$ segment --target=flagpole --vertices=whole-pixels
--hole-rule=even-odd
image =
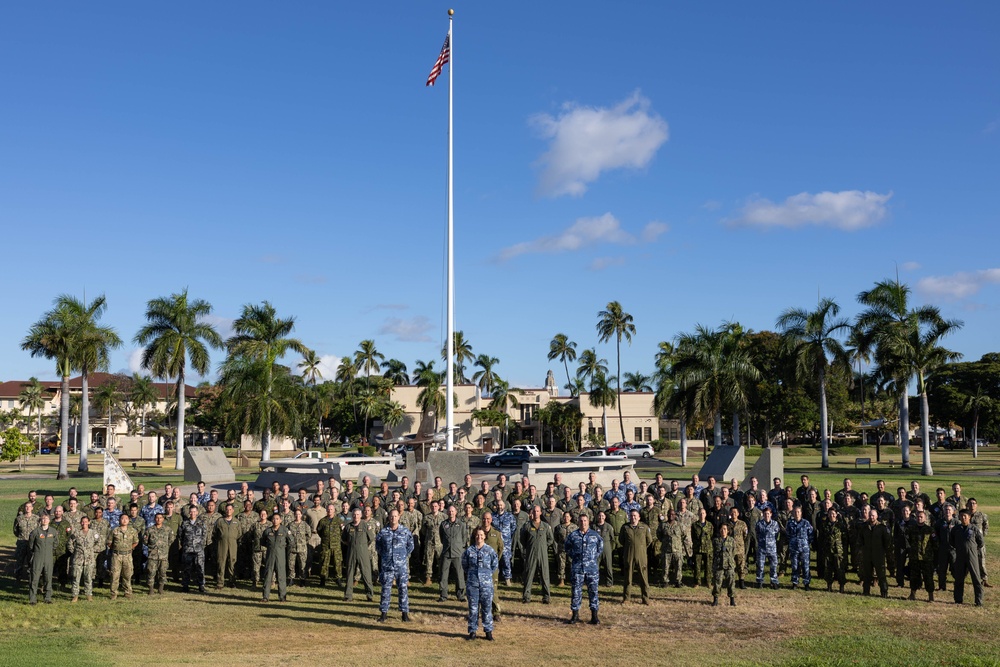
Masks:
[[[448,184],[447,188],[448,210],[447,267],[447,333],[446,352],[447,356],[446,371],[447,376],[446,387],[446,451],[454,451],[454,410],[453,403],[454,381],[454,272],[453,181],[453,79],[454,57],[453,24],[454,9],[448,9],[449,25],[448,38],[450,47],[449,68],[448,146]]]

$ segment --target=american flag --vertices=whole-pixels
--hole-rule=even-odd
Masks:
[[[450,56],[450,34],[447,35],[440,53],[427,79],[426,86],[434,86],[436,80],[441,73],[443,66],[449,62]]]

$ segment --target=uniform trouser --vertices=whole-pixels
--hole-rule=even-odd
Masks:
[[[589,608],[593,611],[597,611],[599,607],[598,589],[599,583],[599,573],[598,568],[593,567],[589,569],[580,568],[571,570],[571,583],[572,587],[571,602],[571,611],[577,612],[580,608],[582,603],[582,592],[585,585],[587,589]]]
[[[251,555],[252,571],[252,579],[255,584],[261,581],[262,573],[264,550],[254,550]]]
[[[717,598],[724,587],[729,598],[734,598],[735,571],[731,569],[719,569],[714,571],[712,586],[712,596]]]
[[[99,552],[97,556],[97,571],[96,576],[99,582],[110,579],[110,568],[111,554],[110,550],[104,550],[103,552]]]
[[[237,545],[226,542],[221,542],[216,544],[216,558],[217,562],[216,575],[216,579],[217,587],[222,588],[226,581],[235,582],[237,557]]]
[[[571,564],[567,554],[564,550],[560,549],[556,555],[557,578],[561,581],[565,581],[567,573]]]
[[[96,571],[96,559],[73,558],[73,574],[72,593],[73,597],[77,597],[80,592],[81,578],[84,585],[84,594],[88,597],[92,596],[93,581]]]
[[[328,547],[320,545],[319,550],[319,573],[322,583],[329,577],[329,572],[331,565],[334,569],[334,573],[333,578],[338,581],[342,578],[342,564],[341,551],[339,546]]]
[[[60,584],[64,586],[69,582],[71,571],[71,555],[67,552],[54,559],[54,575]]]
[[[983,595],[983,581],[976,562],[966,562],[957,558],[954,567],[954,600],[957,605],[963,603],[965,582],[966,574],[970,577],[972,583],[974,594],[974,600],[977,605],[982,603]]]
[[[138,584],[144,570],[145,558],[143,551],[143,547],[140,545],[135,548],[132,553],[133,561],[133,582]]]
[[[499,571],[504,579],[508,580],[512,579],[512,568],[513,554],[511,548],[506,545],[499,557]]]
[[[175,540],[170,548],[169,559],[171,573],[175,582],[179,583],[181,580],[183,572],[183,565],[178,540]]]
[[[623,591],[623,599],[627,601],[631,598],[631,589],[635,572],[638,572],[638,582],[640,589],[641,596],[643,601],[647,601],[649,597],[648,567],[645,560],[634,559],[627,563],[623,562],[623,566],[625,581]]]
[[[779,542],[777,546],[778,558],[778,566],[780,574],[784,574],[787,568],[789,553],[788,544]]]
[[[524,585],[522,599],[526,602],[530,601],[532,587],[536,573],[540,574],[542,587],[543,599],[549,599],[551,594],[550,589],[549,566],[547,557],[542,557],[532,554],[528,554],[526,560]]]
[[[204,566],[205,564],[205,556],[203,551],[191,552],[185,551],[182,556],[184,567],[182,585],[186,591],[191,584],[198,586],[199,589],[204,588],[205,582]]]
[[[604,570],[606,574],[606,579],[607,585],[613,585],[614,581],[613,574],[613,550],[610,548],[606,548],[602,553],[600,560],[600,565]]]
[[[747,569],[746,559],[745,555],[737,550],[734,556],[734,566],[735,564],[734,574],[739,581],[743,581],[746,575]]]
[[[408,584],[409,573],[407,568],[392,568],[390,563],[386,562],[379,572],[379,581],[381,585],[380,602],[380,613],[387,613],[390,607],[392,586],[395,580],[397,588],[399,611],[409,613]]]
[[[694,584],[696,587],[703,578],[706,585],[709,585],[711,577],[711,570],[710,566],[711,558],[711,553],[694,553],[693,558]]]
[[[262,597],[265,601],[269,599],[272,584],[276,576],[278,590],[279,600],[285,600],[287,593],[287,563],[279,558],[268,559],[264,577]]]
[[[817,577],[819,579],[825,579],[825,563],[823,558],[819,556],[819,551],[817,551],[816,567]],[[806,569],[809,569],[808,562]],[[811,559],[811,553],[810,556]]]
[[[289,579],[294,582],[295,579],[305,579],[308,574],[308,566],[307,551],[293,551],[288,554],[288,567]]]
[[[859,573],[859,579],[860,577],[861,565],[863,561],[861,542],[854,540],[851,545],[851,562],[853,570]]]
[[[165,586],[167,579],[168,560],[165,556],[161,558],[150,558],[147,562],[147,580],[149,591],[153,591],[154,587],[158,587],[159,591],[162,592]]]
[[[864,594],[869,594],[874,583],[877,581],[879,588],[881,594],[887,594],[888,588],[886,573],[886,564],[884,559],[880,559],[874,560],[868,556],[864,556],[861,564],[860,573],[862,580]]]
[[[919,561],[910,559],[910,589],[914,592],[922,587],[929,593],[932,593],[934,589],[934,561],[928,559]]]
[[[347,568],[345,599],[351,600],[353,596],[353,589],[355,582],[355,576],[359,573],[367,594],[372,596],[373,592],[371,564],[367,553],[360,554],[351,554],[348,559]]]
[[[466,593],[466,587],[463,569],[461,563],[461,556],[457,557],[442,557],[441,563],[440,590],[440,595],[443,599],[448,597],[449,579],[449,575],[454,572],[456,583],[456,594],[459,599],[465,598]]]
[[[806,549],[790,549],[789,552],[792,568],[791,580],[793,585],[797,585],[801,583],[808,586],[811,580],[810,563],[810,550]]]
[[[769,571],[770,581],[773,585],[778,583],[778,556],[776,551],[772,551],[758,548],[756,555],[756,582],[759,584],[763,582],[764,578],[765,561],[769,564]]]
[[[897,547],[895,550],[895,575],[897,586],[903,587],[906,577],[910,573],[908,549]]]
[[[429,580],[433,578],[433,570],[435,561],[439,561],[442,552],[442,548],[440,544],[434,544],[426,543],[424,551],[424,562],[425,578]]]
[[[204,565],[204,573],[206,576],[217,575],[218,571],[216,567],[217,563],[217,557],[218,549],[216,544],[214,541],[211,545],[207,545],[204,550],[204,557],[203,561]]]
[[[681,553],[662,552],[663,566],[663,584],[667,583],[680,584],[682,579],[682,561],[683,557]]]
[[[749,560],[752,556],[756,564],[757,541],[756,538],[751,535],[747,539],[747,547],[746,551],[747,557],[747,561],[749,564]],[[750,531],[751,533],[754,531]]]
[[[835,580],[842,586],[846,584],[845,563],[845,559],[844,555],[833,552],[826,552],[824,559],[824,572],[826,581],[831,585]]]
[[[31,566],[31,586],[29,590],[29,601],[33,603],[37,601],[37,593],[40,581],[44,585],[46,602],[51,602],[52,598],[53,572],[53,560],[49,559],[32,559]]]
[[[978,552],[979,567],[979,571],[981,578],[984,583],[988,580],[988,574],[986,569],[986,565],[985,546],[980,548]]]
[[[124,587],[126,595],[132,595],[132,590],[131,579],[133,566],[131,550],[123,553],[113,552],[111,555],[111,596],[114,597],[118,595],[119,583]]]
[[[476,633],[481,616],[484,632],[492,632],[494,628],[494,619],[492,610],[494,595],[494,590],[491,577],[489,582],[481,582],[477,578],[476,582],[469,581],[466,588],[468,595],[468,633]]]
[[[936,564],[938,583],[939,590],[945,590],[948,571],[953,570],[955,558],[954,553],[950,549],[938,552]]]
[[[15,576],[17,579],[26,574],[30,576],[30,553],[28,549],[28,540],[17,540],[15,552]]]

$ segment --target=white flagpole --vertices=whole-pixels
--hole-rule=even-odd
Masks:
[[[453,72],[455,56],[453,34],[453,9],[449,9],[449,46],[450,50],[449,63],[448,155],[448,227],[447,250],[447,331],[446,353],[447,357],[446,370],[447,377],[446,386],[446,451],[454,451],[454,409],[453,404],[454,382],[454,274],[453,254],[454,248],[453,207]]]

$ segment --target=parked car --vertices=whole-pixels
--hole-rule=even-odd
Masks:
[[[540,453],[538,447],[532,444],[522,444],[520,445],[515,445],[508,448],[509,449],[523,449],[527,451],[534,457],[539,457]]]
[[[305,451],[296,455],[293,459],[320,459],[324,458],[323,453],[318,451]]]
[[[622,451],[612,453],[602,448],[588,450],[583,452],[574,458],[565,460],[565,462],[583,462],[592,461],[595,459],[607,459],[620,460],[627,457]]]
[[[653,457],[655,452],[651,445],[644,443],[636,443],[629,446],[623,450],[619,450],[628,458],[637,458],[648,459]]]
[[[612,453],[624,450],[629,447],[632,443],[627,442],[619,442],[607,447],[607,452]]]
[[[483,460],[484,464],[496,467],[509,466],[519,466],[524,463],[531,461],[532,457],[531,453],[525,449],[506,449],[493,454],[489,454],[485,455]]]

